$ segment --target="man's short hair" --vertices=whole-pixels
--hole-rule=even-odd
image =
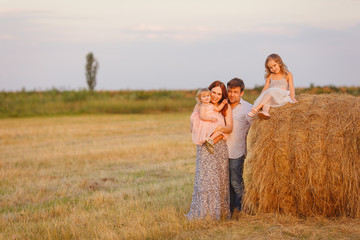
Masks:
[[[245,84],[244,84],[243,80],[242,80],[239,78],[235,78],[231,79],[227,84],[227,88],[229,89],[230,88],[240,87],[241,91],[242,92],[243,92],[245,88]]]

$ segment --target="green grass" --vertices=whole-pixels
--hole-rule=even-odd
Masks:
[[[87,114],[132,114],[155,113],[178,112],[190,112],[193,108],[196,102],[195,101],[196,90],[154,90],[144,91],[140,90],[136,91],[125,90],[121,91],[98,91],[90,92],[86,90],[72,91],[60,91],[56,89],[46,91],[31,91],[9,92],[0,92],[0,118],[19,117],[44,116],[76,115]],[[296,94],[306,93],[317,94],[323,94],[335,92],[360,96],[360,87],[337,87],[333,86],[325,87],[316,87],[312,85],[308,88],[296,89]],[[253,89],[246,89],[243,99],[251,103],[253,103],[262,90],[262,86],[258,86]]]
[[[85,90],[77,91],[64,91],[53,90],[49,91],[39,92],[34,91],[28,92],[0,92],[0,118],[13,117],[47,116],[60,115],[96,114],[107,113],[134,113],[179,112],[189,111],[193,106],[195,102],[194,97],[196,91],[170,91],[166,90],[150,91],[109,91],[89,92]]]

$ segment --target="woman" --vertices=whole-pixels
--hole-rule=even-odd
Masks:
[[[226,143],[221,136],[214,139],[214,152],[212,155],[204,145],[197,145],[197,153],[195,179],[191,207],[187,217],[189,219],[200,219],[208,217],[215,219],[226,218],[230,218],[229,199],[229,188],[228,151]],[[212,103],[217,106],[225,99],[227,99],[227,91],[225,85],[219,81],[214,81],[209,87]],[[215,130],[225,133],[231,133],[232,129],[232,111],[228,102],[218,114],[222,115],[225,121],[223,126],[219,125]],[[198,110],[196,106],[194,111]]]

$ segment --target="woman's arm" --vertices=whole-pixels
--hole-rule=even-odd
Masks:
[[[230,104],[228,104],[228,107],[226,112],[225,123],[227,125],[223,126],[217,126],[215,130],[215,131],[219,131],[224,133],[227,134],[231,133],[233,128],[233,123],[232,110]]]
[[[208,117],[206,114],[206,107],[202,105],[200,107],[200,113],[199,115],[201,120],[206,121],[210,121],[215,122],[218,120],[214,117]]]
[[[219,136],[214,139],[213,140],[213,144],[215,144],[219,142],[223,137],[223,135],[221,135]]]
[[[290,95],[291,99],[295,102],[297,102],[296,98],[295,97],[295,90],[293,82],[293,76],[291,72],[288,72],[288,80]]]

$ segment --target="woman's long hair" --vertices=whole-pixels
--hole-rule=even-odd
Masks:
[[[228,99],[228,95],[226,87],[224,83],[220,81],[217,80],[210,84],[209,88],[207,88],[211,91],[214,87],[220,87],[222,91],[222,97],[219,101],[218,104],[220,104],[224,99]],[[221,111],[221,113],[225,118],[228,107],[228,104],[226,104]]]

